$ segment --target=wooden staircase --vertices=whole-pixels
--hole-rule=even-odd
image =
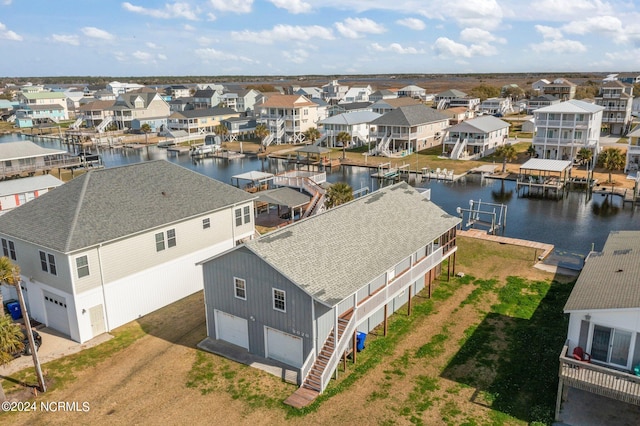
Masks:
[[[328,363],[330,358],[334,351],[336,346],[335,333],[333,328],[318,355],[314,364],[310,370],[301,387],[318,392],[322,392],[321,377]],[[341,339],[353,313],[353,309],[339,317],[338,320],[338,341]]]

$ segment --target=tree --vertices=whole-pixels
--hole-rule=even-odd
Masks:
[[[16,273],[20,274],[19,273],[19,268],[7,257],[3,255],[0,259],[0,285],[5,284],[12,286],[15,286],[16,282]],[[2,297],[2,293],[0,291],[0,306],[4,306]]]
[[[536,153],[536,151],[532,144],[527,149],[527,151],[526,151],[530,158],[534,158],[533,157]]]
[[[318,129],[314,127],[311,127],[304,132],[305,139],[309,140],[312,145],[320,136],[320,133]]]
[[[145,144],[148,145],[148,134],[152,131],[151,126],[147,123],[145,123],[141,125],[140,129],[145,135]]]
[[[267,127],[263,124],[258,124],[255,129],[255,135],[259,138],[261,143],[261,147],[260,150],[266,150],[266,146],[264,146],[264,141],[269,134],[270,133]]]
[[[336,141],[342,144],[343,150],[343,157],[341,158],[345,159],[346,157],[346,148],[347,144],[349,144],[351,140],[351,135],[347,132],[341,131],[336,137]]]
[[[481,85],[475,87],[470,90],[469,95],[479,98],[483,101],[489,98],[496,97],[500,96],[501,88],[484,84],[479,84]]]
[[[228,128],[225,125],[221,123],[217,125],[216,125],[214,129],[215,134],[221,137],[221,144],[224,142],[229,132]],[[240,142],[240,152],[242,153],[243,151],[242,146],[242,142]]]
[[[577,156],[583,166],[584,165],[589,164],[593,157],[593,152],[590,148],[583,147],[578,151]]]
[[[620,170],[624,168],[626,161],[626,157],[620,149],[611,147],[602,151],[598,159],[598,165],[604,168],[608,171],[609,179],[609,183],[613,184],[612,177],[612,172],[616,170]]]
[[[19,324],[13,322],[12,318],[8,315],[0,315],[0,365],[5,365],[15,358],[13,354],[18,353],[24,350],[24,336],[21,328]],[[6,396],[4,390],[0,381],[0,401],[6,401]]]
[[[346,183],[342,182],[332,184],[327,191],[326,195],[327,199],[325,204],[327,208],[331,208],[345,203],[349,201],[353,200],[353,191],[351,186]]]
[[[510,144],[506,144],[498,147],[495,151],[495,155],[503,159],[502,173],[506,173],[506,166],[507,162],[513,161],[517,158],[517,154],[516,150],[514,146]]]

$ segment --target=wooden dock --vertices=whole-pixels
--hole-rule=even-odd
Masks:
[[[320,394],[316,391],[302,387],[300,387],[290,396],[284,401],[284,404],[291,406],[295,408],[302,408],[307,406],[311,404]]]
[[[187,153],[192,149],[188,146],[174,145],[173,146],[169,146],[165,149],[169,152],[179,154]]]
[[[542,250],[542,254],[538,256],[539,261],[545,258],[554,250],[554,245],[539,242],[494,235],[488,234],[484,231],[475,229],[470,229],[468,230],[457,230],[457,236],[461,236],[465,237],[474,238],[497,242],[503,244],[507,244],[533,248],[538,250]]]

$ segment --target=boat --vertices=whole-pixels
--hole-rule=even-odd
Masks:
[[[222,150],[221,140],[219,136],[211,135],[205,136],[204,144],[196,146],[194,148],[191,152],[191,156],[205,156],[214,154]]]

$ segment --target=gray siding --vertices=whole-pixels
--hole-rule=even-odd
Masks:
[[[320,351],[334,326],[335,321],[333,311],[334,310],[322,304],[315,302],[316,326],[317,351]]]
[[[207,308],[208,335],[215,338],[215,324],[214,309],[247,319],[248,323],[249,344],[250,352],[265,357],[265,344],[264,325],[303,338],[303,362],[313,348],[313,335],[311,313],[311,298],[283,276],[246,248],[240,248],[222,257],[216,258],[203,264],[205,301]],[[286,313],[274,310],[272,302],[272,287],[286,292]],[[234,277],[244,279],[246,283],[246,301],[235,297]]]

